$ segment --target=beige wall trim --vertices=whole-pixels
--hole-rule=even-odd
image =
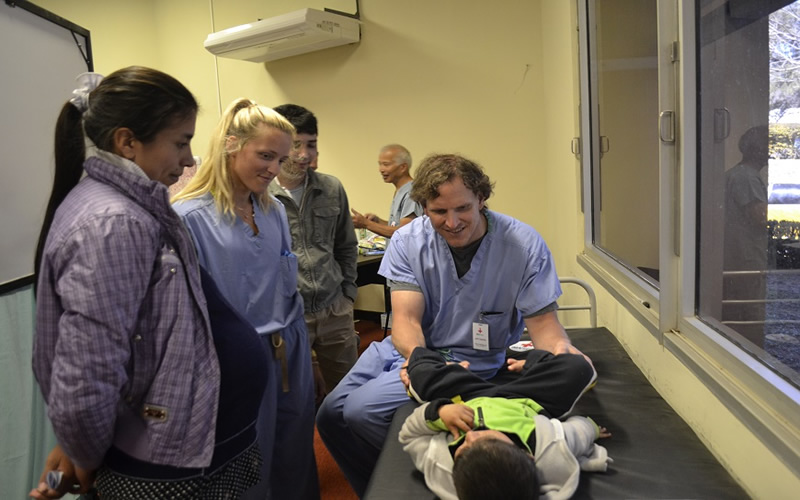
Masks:
[[[776,388],[772,383],[768,383],[759,377],[754,376],[751,368],[728,355],[729,360],[722,364],[718,361],[719,356],[711,357],[707,346],[699,346],[683,333],[675,331],[671,331],[664,334],[664,346],[714,394],[758,439],[796,475],[800,476],[800,423],[787,420],[786,415],[798,415],[800,402]],[[760,379],[742,383],[741,378],[746,377],[752,379]],[[778,383],[786,388],[791,385]],[[751,372],[748,377],[743,371]],[[717,351],[723,350],[718,346]]]

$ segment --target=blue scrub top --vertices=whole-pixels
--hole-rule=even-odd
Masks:
[[[211,194],[207,193],[201,197],[175,203],[173,207],[183,220],[195,242],[200,263],[210,274],[225,297],[255,328],[259,334],[264,335],[284,329],[303,314],[303,301],[297,289],[297,259],[291,250],[291,241],[285,207],[273,197],[271,208],[265,213],[254,200],[255,223],[260,232],[255,235],[250,226],[237,217],[223,216],[218,210]]]
[[[418,217],[395,233],[383,259],[379,273],[390,280],[413,284],[420,287],[425,299],[422,327],[427,346],[442,351],[450,350],[454,360],[470,360],[470,369],[484,377],[491,377],[504,362],[506,347],[518,341],[524,328],[523,316],[529,316],[556,301],[562,292],[552,256],[542,237],[531,227],[506,215],[486,210],[489,229],[472,261],[470,270],[459,280],[450,249],[446,242],[433,228],[428,216]],[[480,323],[489,325],[489,352],[473,349],[473,323]]]

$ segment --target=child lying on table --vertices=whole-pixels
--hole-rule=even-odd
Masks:
[[[609,437],[610,433],[586,417],[571,417],[564,422],[549,416],[555,413],[528,396],[526,388],[537,387],[534,379],[542,376],[525,369],[525,360],[509,360],[509,372],[518,373],[508,385],[490,385],[470,372],[466,365],[447,364],[438,352],[418,347],[408,361],[409,391],[420,403],[428,399],[408,417],[401,430],[399,439],[419,470],[424,473],[426,485],[443,500],[540,498],[551,500],[571,498],[578,486],[580,471],[605,471],[610,460],[604,447],[594,443],[595,439]],[[571,408],[583,392],[593,384],[596,375],[587,360],[591,372],[578,370],[578,375],[549,391],[548,397],[561,393],[561,402],[552,407]],[[560,357],[534,349],[527,354],[529,360],[561,362]],[[447,399],[443,394],[462,395]]]

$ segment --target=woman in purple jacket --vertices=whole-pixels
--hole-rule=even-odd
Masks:
[[[175,182],[185,167],[194,164],[190,144],[194,133],[197,104],[191,93],[177,80],[159,71],[131,66],[104,77],[94,74],[81,75],[74,99],[64,105],[56,127],[56,175],[37,251],[37,319],[33,365],[58,442],[45,466],[41,484],[30,493],[35,498],[57,498],[67,492],[87,492],[93,485],[104,500],[130,498],[231,498],[258,481],[261,459],[256,440],[255,423],[269,361],[252,327],[232,310],[200,269],[192,241],[169,203],[167,186]]]

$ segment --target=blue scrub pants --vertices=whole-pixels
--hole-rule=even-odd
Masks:
[[[372,342],[350,371],[331,393],[326,396],[317,414],[317,429],[326,446],[358,496],[363,496],[384,442],[396,409],[410,399],[399,377],[399,370],[405,360],[393,347],[391,338],[387,337],[380,343]]]
[[[241,496],[247,500],[295,500],[319,500],[319,485],[313,444],[314,438],[314,384],[311,366],[310,350],[304,318],[300,316],[281,333],[285,343],[289,370],[289,392],[282,392],[282,370],[280,362],[273,360],[266,390],[260,406],[257,424],[259,445],[263,454],[262,481]],[[270,335],[262,335],[261,339],[268,353],[273,353]]]

